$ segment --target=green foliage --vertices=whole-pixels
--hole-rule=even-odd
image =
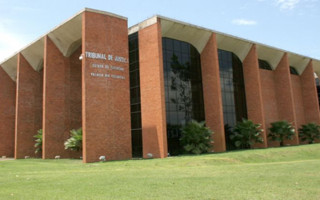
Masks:
[[[32,137],[36,138],[35,141],[36,142],[34,146],[36,148],[35,153],[38,154],[36,153],[41,153],[42,151],[42,147],[43,135],[43,131],[44,130],[40,129],[36,132],[38,133]]]
[[[225,134],[226,148],[227,151],[232,150],[233,150],[237,149],[230,137],[235,133],[233,133],[233,129],[229,124],[225,124],[224,127]]]
[[[279,121],[271,123],[271,127],[269,129],[270,133],[269,131],[268,137],[273,141],[277,141],[280,142],[280,146],[283,146],[284,144],[284,140],[292,140],[294,135],[295,135],[295,131],[291,123],[290,123],[286,121]]]
[[[212,145],[211,146],[212,141],[213,141],[211,137],[213,133],[209,128],[205,126],[205,122],[199,122],[192,120],[187,125],[182,128],[182,136],[180,140],[181,144],[186,152],[195,154],[199,154],[203,153],[208,152]]]
[[[256,143],[261,143],[263,142],[263,138],[261,137],[262,129],[260,129],[261,124],[254,124],[251,120],[243,119],[242,122],[238,122],[235,126],[233,132],[234,132],[230,137],[230,138],[234,143],[234,144],[237,148],[246,149],[250,148]]]
[[[307,124],[302,126],[299,130],[299,136],[301,139],[301,141],[308,141],[309,144],[311,144],[315,142],[315,139],[320,139],[320,126],[318,124],[314,123],[309,123]]]
[[[78,151],[82,150],[82,128],[80,128],[76,130],[74,129],[73,128],[70,132],[70,138],[68,139],[67,140],[64,144],[65,145],[65,149],[69,149],[71,150]]]

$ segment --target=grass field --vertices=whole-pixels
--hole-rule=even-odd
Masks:
[[[241,151],[197,156],[188,156],[172,157],[165,159],[115,161],[102,163],[82,164],[80,160],[44,160],[36,159],[0,161],[0,199],[93,199],[229,199],[300,199],[320,199],[320,144],[300,146]]]

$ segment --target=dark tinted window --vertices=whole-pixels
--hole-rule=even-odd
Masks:
[[[319,78],[316,78],[315,80],[317,89],[318,97],[318,102],[320,106],[320,82]]]
[[[129,36],[129,61],[130,83],[130,93],[131,115],[131,123],[132,145],[132,156],[135,157],[142,157],[142,138],[141,119],[140,88],[139,65],[139,58],[138,37],[138,33],[134,33]]]
[[[270,65],[267,61],[259,59],[259,68],[261,69],[272,70],[272,69]]]
[[[179,142],[181,134],[181,127],[192,119],[199,121],[205,121],[204,113],[203,94],[202,83],[201,68],[200,55],[196,49],[191,45],[185,42],[167,38],[163,38],[163,56],[165,91],[166,112],[167,126],[168,149],[170,154],[176,154],[180,153],[181,149]]]
[[[226,51],[218,49],[218,51],[220,72],[221,90],[225,128],[227,149],[232,149],[232,147],[229,135],[231,133],[230,131],[237,121],[241,121],[243,118],[247,118],[247,113],[246,102],[244,81],[242,64],[238,57],[231,52]]]
[[[296,67],[290,66],[290,73],[294,75],[299,75],[296,69],[294,68]]]

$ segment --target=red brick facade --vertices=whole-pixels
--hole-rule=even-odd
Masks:
[[[81,121],[81,109],[82,111],[81,102],[81,61],[78,59],[81,54],[81,48],[80,48],[68,58],[64,57],[49,37],[45,37],[45,44],[44,67],[43,110],[43,151],[42,158],[53,158],[58,155],[62,158],[79,158],[83,154],[80,152],[65,151],[64,143],[70,136],[70,130],[82,127]]]
[[[294,125],[295,125],[296,131],[298,131],[299,127],[304,124],[305,124],[305,120],[304,105],[302,93],[302,89],[300,80],[300,76],[294,75],[292,74],[290,75],[291,79],[292,86],[294,105],[295,113],[296,117],[296,121]],[[297,145],[298,143],[298,136],[296,135],[295,141]]]
[[[260,75],[262,94],[262,98],[264,109],[265,128],[265,133],[268,134],[268,130],[270,127],[271,122],[280,121],[278,107],[277,101],[278,103],[278,97],[276,93],[276,90],[277,86],[275,82],[275,72],[270,70],[260,69]],[[280,144],[279,143],[268,140],[267,139],[267,144],[269,147],[272,146],[277,146]]]
[[[320,124],[319,101],[318,103],[318,101],[317,90],[314,77],[314,72],[312,62],[311,60],[302,74],[301,73],[300,79],[302,94],[303,103],[305,118],[305,123],[309,123],[312,122]]]
[[[163,158],[167,156],[167,146],[166,123],[165,106],[164,85],[163,68],[162,47],[161,26],[159,22],[155,24],[139,31],[138,35],[139,37],[139,57],[140,67],[141,113],[142,127],[143,149],[143,157],[147,157],[147,153],[151,153],[156,158]]]
[[[261,85],[259,68],[258,57],[256,49],[256,45],[252,45],[251,49],[246,57],[243,62],[243,70],[245,86],[246,99],[247,107],[248,119],[252,120],[254,123],[258,123],[261,124],[261,127],[264,131],[265,129],[264,110],[262,98],[262,92]],[[264,141],[262,144],[257,144],[256,147],[267,147],[267,146],[266,131],[262,132],[262,136]]]
[[[14,151],[15,119],[15,105],[16,85],[15,83],[2,68],[0,65],[0,111],[1,109],[0,116],[0,156],[13,157],[14,155]]]
[[[205,107],[205,117],[207,126],[214,132],[213,136],[214,146],[214,152],[222,152],[226,150],[225,137],[224,125],[223,120],[223,115],[222,102],[220,81],[219,66],[218,53],[216,39],[216,35],[212,34],[206,46],[202,52],[201,55],[202,80],[203,84],[204,105]]]
[[[294,101],[293,86],[290,72],[288,56],[286,52],[282,58],[274,72],[275,78],[274,76],[276,87],[277,102],[278,108],[278,112],[279,120],[285,120],[291,123],[296,127],[297,122],[296,117],[295,103]],[[285,144],[298,144],[298,140],[297,133],[294,139],[295,140],[285,142]]]
[[[99,161],[99,156],[105,156],[107,160],[119,160],[131,158],[131,133],[130,110],[129,75],[128,52],[128,36],[127,21],[123,19],[91,12],[84,12],[82,22],[82,51],[83,55],[82,66],[82,103],[83,137],[83,162],[90,162]],[[94,52],[106,54],[107,60],[102,59],[94,59],[86,56],[86,52]],[[116,56],[120,56],[126,59],[126,62],[116,62]],[[124,71],[112,70],[110,66],[122,67]],[[114,75],[122,76],[124,79],[111,77]],[[97,65],[103,65],[105,68],[98,68]],[[113,58],[108,61],[109,55]],[[97,74],[103,74],[102,78]],[[106,68],[107,64],[110,68]],[[105,76],[110,75],[110,77]]]
[[[18,54],[16,75],[11,60],[0,64],[0,156],[22,158],[26,156],[41,157],[40,153],[35,155],[35,135],[39,129],[43,128],[43,148],[42,159],[53,158],[58,155],[62,158],[78,158],[82,155],[84,163],[99,161],[99,156],[105,156],[107,160],[117,160],[130,159],[132,154],[130,105],[130,88],[127,19],[108,13],[87,9],[70,21],[68,26],[60,29],[53,34],[46,35],[40,43],[35,43]],[[206,123],[214,132],[214,152],[226,151],[218,52],[219,46],[229,37],[196,27],[187,25],[174,27],[181,22],[155,17],[130,29],[130,33],[138,32],[141,114],[143,157],[146,158],[150,152],[154,158],[164,158],[168,155],[166,113],[162,47],[162,36],[180,40],[191,43],[200,51],[204,106]],[[281,120],[286,120],[295,126],[296,134],[293,141],[285,141],[285,144],[296,145],[300,143],[297,130],[304,124],[311,122],[320,123],[319,103],[314,76],[314,67],[319,68],[318,64],[310,59],[307,66],[296,66],[302,74],[298,75],[290,74],[289,62],[297,64],[300,57],[285,52],[279,63],[271,70],[259,69],[258,52],[261,53],[260,44],[248,43],[246,48],[251,47],[247,55],[241,55],[245,52],[238,53],[241,46],[233,47],[248,41],[234,42],[238,38],[231,38],[231,42],[222,46],[224,50],[228,49],[243,59],[243,68],[248,118],[262,125],[264,143],[255,147],[279,146],[279,143],[268,140],[267,136],[270,123]],[[73,152],[64,149],[64,143],[69,136],[69,130],[83,127],[83,152]],[[186,34],[177,33],[179,29],[192,31]],[[82,46],[76,49],[73,44],[81,41]],[[45,48],[36,50],[43,40]],[[43,70],[37,71],[33,68],[41,68],[43,60]],[[66,37],[61,30],[69,31]],[[74,37],[74,29],[80,32]],[[35,59],[40,65],[35,67]],[[297,59],[289,60],[292,56]],[[195,36],[195,40],[189,38]],[[44,52],[43,56],[38,52]],[[73,54],[69,54],[74,49]]]
[[[43,76],[43,72],[35,71],[21,53],[18,56],[17,76],[16,85],[17,85],[16,92],[15,134],[15,159],[26,157],[24,156],[35,157],[41,157],[41,153],[35,154],[34,140],[35,140],[34,136],[38,130],[42,128],[42,98]]]

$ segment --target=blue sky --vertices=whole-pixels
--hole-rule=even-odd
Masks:
[[[320,60],[320,0],[157,0],[159,1],[148,0],[57,0],[48,1],[42,0],[0,0],[0,62],[2,61],[55,27],[74,15],[85,7],[107,11],[121,15],[128,18],[128,25],[131,26],[148,18],[156,14],[179,20],[254,41],[315,58]]]

